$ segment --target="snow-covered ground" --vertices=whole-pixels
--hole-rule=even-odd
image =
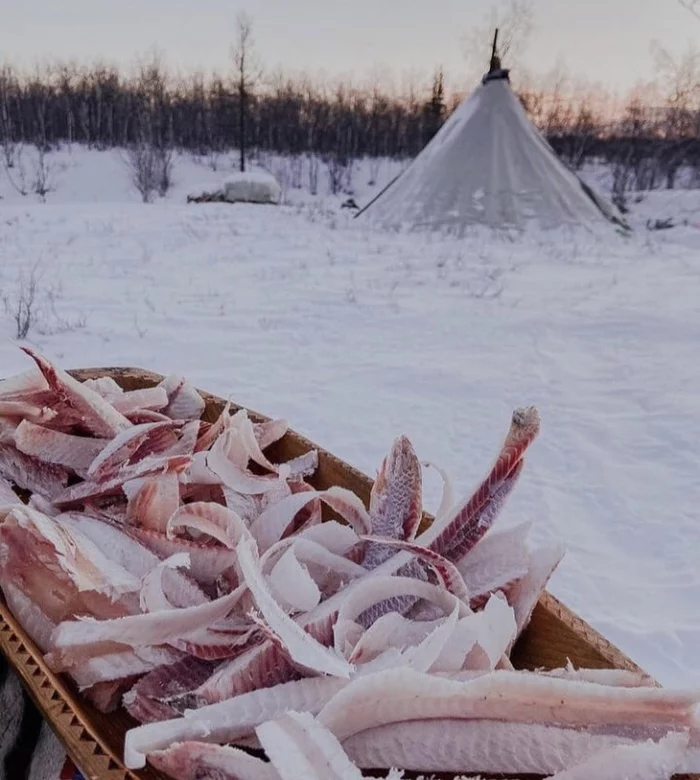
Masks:
[[[20,196],[0,172],[0,304],[0,374],[8,375],[29,367],[14,343],[17,302],[35,278],[34,321],[26,339],[65,366],[132,365],[185,374],[199,386],[290,421],[294,428],[371,474],[398,433],[408,433],[421,457],[445,466],[465,493],[483,476],[505,435],[513,407],[533,403],[540,408],[544,427],[502,521],[532,517],[538,539],[564,539],[569,551],[549,588],[666,685],[700,685],[700,523],[698,353],[700,338],[700,213],[700,191],[656,192],[631,205],[636,235],[560,233],[515,240],[479,233],[462,240],[376,233],[339,207],[346,196],[330,197],[322,175],[317,196],[286,185],[283,207],[185,203],[186,195],[221,183],[231,168],[223,157],[218,172],[184,157],[175,162],[173,191],[152,205],[141,205],[119,153],[75,149],[50,155],[54,188],[43,203],[36,195]],[[356,200],[362,204],[401,167],[388,161],[381,166],[376,187],[368,187],[369,166],[358,166],[353,178]],[[647,231],[644,221],[669,216],[689,223],[668,231]],[[440,485],[430,472],[426,477],[429,508],[435,509]],[[286,169],[282,161],[268,161],[278,175]],[[30,183],[33,169],[27,153],[26,178]]]

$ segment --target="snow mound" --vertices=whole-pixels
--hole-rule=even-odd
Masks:
[[[224,197],[227,202],[245,202],[278,204],[281,196],[281,187],[273,175],[265,172],[242,172],[229,176],[224,185]]]

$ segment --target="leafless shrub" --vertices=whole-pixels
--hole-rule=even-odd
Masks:
[[[141,196],[143,203],[151,203],[158,188],[159,181],[155,151],[151,144],[142,141],[130,145],[127,151],[126,161],[130,169],[132,182]]]
[[[381,159],[378,157],[371,157],[369,163],[369,175],[368,186],[375,186],[377,182],[378,177],[381,163]]]
[[[318,195],[319,162],[318,157],[313,154],[308,156],[309,187],[311,195]]]
[[[126,153],[126,162],[131,173],[132,182],[141,196],[143,204],[152,202],[156,193],[162,197],[166,195],[172,184],[173,150],[164,146],[158,146],[146,141],[140,141],[129,146]]]
[[[158,194],[162,197],[166,195],[172,184],[173,150],[164,146],[159,146],[155,148],[156,167]]]
[[[341,156],[336,154],[324,155],[324,161],[327,168],[329,180],[329,186],[331,194],[335,195],[343,191],[348,179],[348,172],[349,162]]]
[[[292,154],[290,161],[290,182],[293,189],[301,189],[302,185],[303,163],[303,158],[298,154]]]
[[[47,150],[45,144],[41,143],[37,145],[37,155],[35,160],[32,187],[33,192],[39,196],[44,201],[48,193],[53,190],[53,183],[51,178],[52,172],[52,165],[47,158]]]
[[[13,322],[15,339],[24,340],[31,332],[35,331],[43,335],[74,331],[87,325],[85,316],[81,315],[72,320],[67,319],[58,313],[56,306],[62,292],[60,284],[47,283],[39,260],[28,271],[22,270],[17,276],[15,284],[9,289],[5,288],[0,296],[6,313]]]
[[[680,5],[688,10],[696,16],[700,18],[700,0],[679,0]]]
[[[216,172],[220,165],[220,160],[221,154],[220,150],[216,149],[211,149],[208,153],[207,157],[207,161],[209,166],[212,171]]]
[[[38,298],[40,297],[40,274],[38,270],[38,264],[35,264],[27,276],[23,271],[19,277],[15,294],[3,293],[2,299],[6,313],[12,318],[15,326],[15,338],[22,340],[26,338],[30,331],[34,327],[39,316]]]
[[[14,189],[22,196],[26,196],[29,191],[25,166],[24,167],[23,149],[22,145],[16,144],[13,149],[12,166],[9,165],[5,156],[5,167],[7,178]]]

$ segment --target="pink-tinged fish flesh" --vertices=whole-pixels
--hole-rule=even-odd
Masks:
[[[477,544],[457,565],[464,578],[468,590],[471,596],[473,608],[484,603],[488,596],[498,590],[506,591],[527,574],[530,555],[527,538],[531,525],[529,521],[502,530],[492,529]]]
[[[231,405],[228,401],[214,424],[200,421],[200,431],[195,448],[195,452],[199,452],[208,450],[222,433],[230,427],[232,418],[230,412]]]
[[[37,492],[49,499],[53,499],[63,492],[69,477],[68,472],[61,466],[43,463],[33,457],[20,452],[13,444],[0,444],[0,475],[14,484],[18,487],[31,492]]]
[[[183,702],[188,694],[211,677],[218,663],[188,656],[173,664],[161,666],[143,676],[124,696],[123,704],[128,713],[141,723],[148,723],[162,721],[178,717],[184,710]]]
[[[131,677],[111,682],[99,683],[82,691],[81,695],[95,706],[100,712],[109,713],[118,710],[123,693],[133,684],[135,678]]]
[[[565,551],[563,545],[557,544],[552,546],[537,549],[531,554],[527,574],[510,591],[508,598],[514,609],[518,630],[514,642],[527,625],[537,603],[551,576],[563,557]]]
[[[4,418],[0,417],[0,444],[9,444],[14,445],[14,434],[19,423],[19,421],[15,418]]]
[[[136,425],[164,422],[168,422],[171,418],[158,411],[140,409],[130,412],[125,413],[125,415],[129,421]]]
[[[394,722],[439,718],[491,719],[567,726],[610,725],[665,725],[671,727],[691,727],[695,725],[695,713],[700,697],[697,692],[680,692],[654,688],[628,689],[507,671],[496,671],[463,683],[420,674],[407,669],[397,669],[358,678],[332,699],[318,717],[342,741],[361,731]]]
[[[75,528],[70,528],[63,524],[58,517],[50,517],[28,506],[16,505],[4,520],[4,527],[16,525],[34,534],[53,548],[56,563],[68,576],[79,591],[92,591],[108,596],[115,602],[125,594],[137,592],[140,586],[139,580],[122,567],[112,561],[88,538]]]
[[[69,528],[76,528],[96,545],[107,557],[132,574],[142,580],[160,564],[160,558],[145,546],[119,528],[84,514],[61,514],[60,519],[61,523]],[[208,597],[190,574],[179,569],[167,568],[162,573],[162,583],[167,600],[175,607],[191,606],[209,601]]]
[[[321,599],[321,591],[305,566],[301,564],[292,548],[285,552],[271,570],[269,577],[269,586],[277,602],[286,612],[306,612],[317,606]]]
[[[12,583],[31,599],[52,622],[57,623],[64,619],[82,615],[122,616],[137,608],[137,600],[124,598],[114,602],[112,597],[92,590],[79,591],[69,575],[59,565],[55,548],[47,541],[30,530],[6,522],[0,525],[0,557],[3,583]]]
[[[283,438],[288,430],[288,422],[283,419],[277,419],[259,423],[254,423],[254,431],[260,447],[264,450],[276,442]]]
[[[180,508],[169,517],[166,527],[166,535],[170,538],[175,538],[177,530],[192,529],[220,542],[226,548],[234,550],[243,534],[248,534],[248,528],[241,518],[234,512],[227,508],[211,502],[192,502]]]
[[[204,586],[212,586],[216,584],[216,579],[235,564],[237,560],[235,552],[223,547],[212,546],[178,537],[172,539],[161,533],[137,527],[130,527],[126,530],[130,535],[159,556],[163,558],[179,553],[187,553],[190,557],[190,574],[199,583]]]
[[[594,777],[598,780],[618,780],[622,778],[629,780],[669,780],[684,764],[687,752],[688,734],[673,733],[658,742],[648,741],[642,744],[615,746],[601,751],[577,766],[558,773],[553,780],[589,780]]]
[[[15,432],[15,445],[20,452],[33,457],[42,462],[58,465],[71,470],[84,477],[93,461],[106,446],[110,440],[71,435],[40,426],[24,420],[20,423]]]
[[[404,550],[413,554],[421,561],[429,566],[437,575],[440,585],[458,598],[469,604],[470,595],[463,578],[456,566],[450,561],[432,550],[414,542],[388,538],[384,539],[373,535],[361,537],[362,540],[368,542],[368,549],[373,546],[377,548],[385,547],[396,550]]]
[[[166,392],[168,399],[167,406],[163,408],[163,413],[175,420],[198,420],[201,416],[205,409],[205,402],[194,387],[183,377],[172,375],[165,378],[158,386]]]
[[[47,653],[51,646],[51,636],[56,624],[48,618],[38,605],[33,602],[21,589],[13,584],[0,574],[0,585],[7,604],[13,615],[42,652]]]
[[[228,595],[205,604],[153,613],[132,615],[114,620],[95,620],[65,621],[58,625],[53,637],[53,642],[57,659],[65,657],[93,657],[121,645],[136,647],[164,644],[186,639],[188,635],[226,617],[234,608],[243,594],[244,587]]]
[[[101,480],[113,477],[125,466],[130,463],[138,451],[141,460],[150,455],[160,454],[165,449],[176,441],[173,431],[178,424],[174,421],[169,420],[161,423],[147,423],[134,426],[115,436],[96,458],[91,465],[88,473],[90,477],[96,480]],[[165,432],[167,436],[164,443],[161,434]]]
[[[37,394],[46,394],[50,392],[49,386],[46,380],[37,367],[8,378],[0,380],[0,400],[7,401],[15,401],[13,400],[25,401],[30,397]]]
[[[288,471],[289,479],[295,481],[311,477],[318,470],[319,456],[317,450],[311,450],[287,461],[280,465],[285,467]]]
[[[289,711],[274,721],[268,721],[257,728],[256,733],[269,758],[279,773],[282,780],[296,780],[301,777],[307,780],[362,780],[362,772],[349,758],[336,738],[326,729],[322,727],[310,713]]]
[[[292,670],[290,664],[281,664],[283,657],[270,641],[265,641],[259,646],[248,651],[239,657],[221,666],[214,675],[196,691],[200,703],[213,703],[264,684],[271,685],[291,679]],[[316,608],[295,618],[301,627],[323,644],[331,644],[333,640],[333,627],[339,610],[353,591],[360,586],[367,588],[364,577],[350,583],[345,588],[319,604]],[[305,532],[311,538],[319,538],[335,545],[333,549],[340,550],[349,543],[354,533],[351,529],[330,521],[333,525],[326,523]],[[368,574],[367,578],[378,577],[389,579],[412,559],[408,553],[400,552]],[[370,604],[375,597],[371,584],[363,597]],[[454,604],[454,597],[445,593],[443,598],[450,601],[448,612]],[[410,589],[414,586],[412,581],[406,585]],[[332,531],[329,536],[325,530]],[[427,591],[431,596],[433,591]],[[392,583],[390,587],[397,587]]]
[[[158,533],[165,533],[169,518],[178,511],[180,504],[180,490],[178,477],[177,473],[164,473],[127,482],[122,486],[128,500],[126,516],[127,522]]]
[[[549,676],[597,683],[603,685],[635,688],[640,687],[658,687],[657,683],[644,672],[624,669],[599,669],[575,668],[570,661],[566,667],[551,670],[539,669],[537,673]]]
[[[242,539],[237,548],[238,561],[243,581],[249,589],[267,624],[279,637],[293,661],[315,671],[347,678],[351,675],[352,668],[342,656],[330,648],[324,647],[288,616],[274,598],[269,589],[259,565],[255,543],[252,539]]]
[[[333,597],[339,599],[339,610],[334,629],[334,645],[337,653],[345,654],[347,646],[353,645],[362,633],[362,626],[357,619],[372,605],[392,598],[410,596],[432,602],[445,613],[450,613],[457,606],[460,618],[470,613],[469,607],[442,588],[410,577],[396,576],[375,576],[363,578]]]
[[[205,456],[205,462],[208,469],[216,475],[225,486],[239,493],[246,495],[260,495],[276,488],[280,480],[279,475],[261,476],[252,473],[245,467],[234,461],[226,451],[226,436],[234,431],[228,430],[217,440]]]
[[[271,641],[265,640],[260,644],[244,651],[238,656],[223,664],[207,679],[201,683],[186,701],[186,706],[202,706],[223,701],[237,695],[257,689],[271,687],[294,679],[298,676],[287,659]]]
[[[19,401],[4,401],[0,400],[0,417],[16,418],[19,420],[28,420],[34,423],[41,423],[48,422],[56,417],[56,412],[47,406],[39,406],[25,402]]]
[[[0,513],[7,511],[16,504],[21,502],[19,498],[12,488],[12,484],[1,475],[0,476]]]
[[[67,670],[81,690],[101,683],[118,681],[123,679],[141,676],[165,665],[172,665],[185,657],[181,652],[169,647],[145,647],[102,655],[87,660],[83,659]]]
[[[168,403],[168,397],[164,388],[160,387],[153,387],[123,392],[117,396],[110,399],[112,404],[117,411],[124,415],[141,411],[158,411],[165,408]]]
[[[111,438],[132,425],[123,415],[116,411],[112,405],[93,390],[77,381],[66,372],[50,363],[47,359],[28,347],[20,346],[22,350],[34,360],[49,386],[57,395],[59,399],[76,412],[86,429],[98,437]]]
[[[120,470],[118,476],[102,481],[97,482],[88,480],[66,488],[53,498],[54,505],[61,507],[83,504],[92,499],[121,495],[124,484],[131,480],[159,474],[174,473],[179,474],[188,468],[191,462],[190,458],[186,456],[174,456],[167,458],[147,458],[133,465]]]
[[[359,767],[399,766],[408,771],[425,772],[547,775],[564,771],[569,767],[617,746],[634,746],[637,738],[613,733],[606,734],[584,729],[563,728],[556,726],[489,720],[438,719],[430,721],[420,720],[389,724],[361,732],[343,742],[343,748]],[[581,776],[581,780],[601,780],[605,775],[594,773]],[[614,773],[609,780],[621,780],[627,775]]]
[[[335,678],[317,677],[294,681],[245,693],[215,704],[187,711],[183,717],[163,722],[150,723],[128,730],[125,739],[125,761],[128,768],[141,768],[145,762],[145,756],[156,750],[164,749],[177,742],[194,740],[206,742],[233,742],[253,732],[256,727],[266,721],[280,716],[290,709],[317,713],[347,683]]]
[[[469,552],[489,529],[514,486],[521,471],[524,453],[539,433],[539,415],[534,407],[514,411],[509,432],[495,464],[486,478],[467,501],[457,504],[440,523],[433,524],[418,540],[456,563]]]
[[[237,748],[196,742],[184,742],[173,745],[164,751],[158,751],[148,755],[148,761],[157,771],[162,772],[177,780],[202,780],[207,777],[216,780],[279,780],[279,774],[272,765]]]

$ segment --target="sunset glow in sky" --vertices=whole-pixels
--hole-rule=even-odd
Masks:
[[[489,20],[490,9],[502,6],[495,0],[243,0],[69,0],[26,0],[4,3],[0,28],[0,59],[29,67],[38,59],[72,59],[87,63],[99,58],[127,66],[156,45],[169,66],[184,71],[226,69],[237,11],[244,10],[252,17],[257,51],[268,70],[280,67],[289,72],[363,77],[389,69],[397,83],[411,71],[423,75],[443,64],[452,85],[471,77],[464,52],[469,33]],[[564,64],[570,73],[621,91],[654,76],[654,63],[649,48],[653,39],[676,55],[700,39],[700,21],[675,0],[534,0],[535,25],[522,58],[522,65],[540,74]]]

